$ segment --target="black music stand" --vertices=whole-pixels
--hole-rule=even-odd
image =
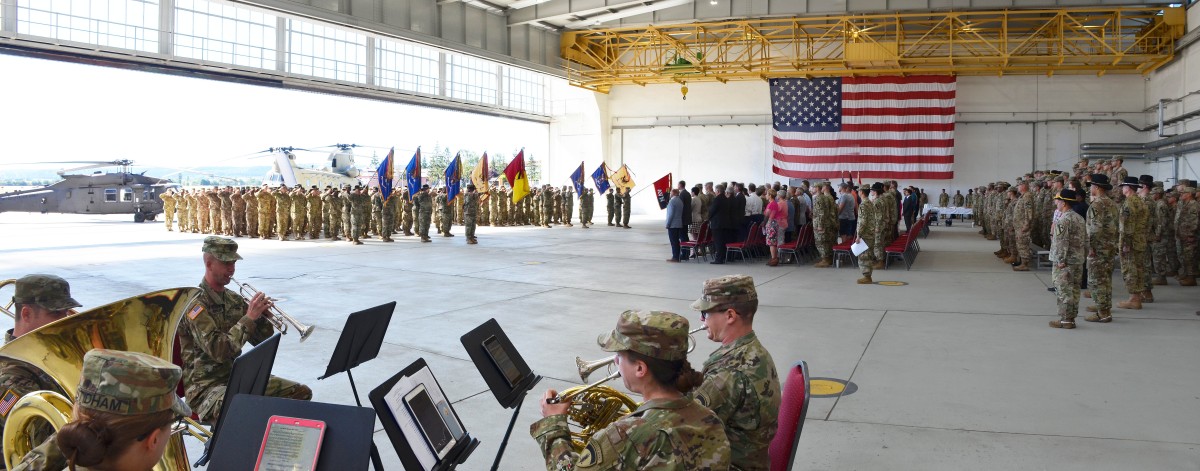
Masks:
[[[491,470],[497,471],[526,395],[543,377],[535,375],[494,318],[492,318],[461,337],[461,341],[468,354],[499,403],[504,408],[513,408],[514,412],[499,448]],[[507,366],[514,367],[520,379],[512,383],[483,344],[493,338],[512,364]]]
[[[405,470],[410,471],[423,471],[424,469],[412,448],[405,433],[384,397],[396,386],[399,381],[413,376],[428,368],[424,358],[420,358],[370,392],[369,398]],[[462,437],[448,453],[429,470],[431,471],[451,471],[464,462],[480,443],[467,432],[464,425]],[[433,385],[425,384],[426,389],[435,388],[441,390],[440,383],[433,376]],[[457,420],[457,413],[447,399],[446,405]],[[432,378],[432,371],[428,373]]]
[[[214,447],[211,470],[253,470],[260,450],[270,417],[275,415],[322,421],[327,424],[317,464],[315,471],[365,471],[368,467],[368,452],[375,422],[374,410],[367,408],[263,396],[254,396],[239,394],[230,401],[227,432],[220,437]]]
[[[380,350],[391,317],[397,303],[395,301],[350,314],[327,367],[325,374],[317,379],[322,380],[342,372],[347,374],[357,406],[363,407],[351,372],[352,368],[376,358]],[[376,471],[383,471],[382,462],[377,449],[372,441],[370,453],[372,463]]]
[[[212,435],[206,443],[204,452],[193,466],[197,467],[208,464],[215,443],[220,434],[233,398],[241,393],[256,396],[262,396],[265,392],[281,337],[281,333],[275,333],[270,337],[242,354],[234,360],[227,387],[223,397],[221,409],[212,428]]]

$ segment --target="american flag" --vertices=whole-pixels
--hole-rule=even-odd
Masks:
[[[6,393],[0,403],[0,417],[6,417],[8,413],[12,408],[20,397],[20,396],[16,394],[10,389]]]
[[[956,79],[952,76],[885,76],[881,77],[846,77],[807,79],[798,78],[770,79],[773,120],[773,169],[776,174],[792,178],[840,178],[852,174],[870,178],[903,179],[953,179]]]

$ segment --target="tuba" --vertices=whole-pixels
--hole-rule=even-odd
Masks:
[[[72,315],[41,327],[20,337],[0,348],[0,361],[21,362],[39,369],[53,380],[64,394],[51,391],[37,391],[21,397],[9,412],[3,434],[4,461],[9,469],[32,449],[30,431],[36,420],[48,421],[56,431],[72,419],[72,400],[76,397],[84,354],[92,349],[101,348],[150,354],[171,361],[174,338],[180,319],[192,307],[199,292],[198,288],[175,288],[144,294]],[[189,469],[186,449],[179,434],[172,434],[163,457],[155,467],[155,471],[181,471]]]

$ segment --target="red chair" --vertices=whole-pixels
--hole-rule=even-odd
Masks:
[[[178,333],[176,335],[173,342],[172,359],[172,363],[181,368],[184,368],[181,352],[181,346]],[[186,390],[182,378],[177,385],[176,391],[179,398],[186,398]],[[197,413],[193,411],[190,418],[193,420],[199,420]]]
[[[788,372],[783,387],[776,434],[769,446],[770,471],[791,471],[795,459],[796,451],[806,416],[810,399],[809,371],[806,362],[800,360]]]
[[[855,257],[851,251],[851,247],[854,241],[854,238],[848,238],[843,242],[832,246],[834,262],[836,267],[840,268],[841,261],[843,257],[848,257],[852,265],[857,265],[857,257]]]
[[[700,247],[705,247],[712,244],[712,235],[707,222],[703,222],[700,227],[697,236],[697,240],[681,242],[680,245],[681,254],[686,250],[688,256],[694,260],[698,257],[698,251]]]
[[[800,265],[800,257],[802,254],[806,256],[811,254],[811,249],[815,242],[813,231],[811,224],[802,227],[794,241],[780,246],[779,251],[780,257],[787,254],[791,254],[796,264]]]
[[[757,240],[756,234],[760,232],[758,223],[752,223],[749,233],[744,241],[725,244],[727,248],[726,259],[728,262],[729,258],[729,254],[736,251],[741,257],[743,261],[746,261],[746,254],[754,247]]]

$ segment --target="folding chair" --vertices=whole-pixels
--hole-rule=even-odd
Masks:
[[[755,242],[755,234],[760,231],[758,223],[754,223],[750,226],[750,230],[745,240],[740,242],[728,243],[726,246],[726,259],[728,262],[730,253],[737,252],[741,257],[743,261],[746,261],[746,255],[749,251]]]
[[[810,387],[809,372],[806,362],[800,360],[789,370],[783,387],[776,434],[769,446],[770,471],[790,471],[794,463],[799,440],[803,427],[810,399]]]
[[[704,247],[711,244],[712,240],[711,234],[709,228],[708,222],[703,222],[699,229],[696,240],[681,242],[680,245],[681,255],[685,250],[690,258],[694,260],[699,256],[699,247]],[[707,255],[704,256],[707,260]]]

